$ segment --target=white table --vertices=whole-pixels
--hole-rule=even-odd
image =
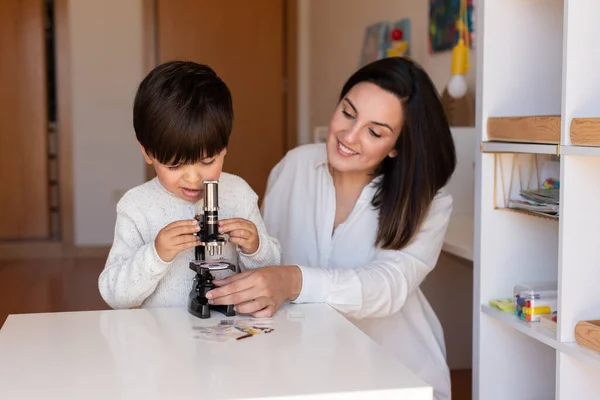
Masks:
[[[432,389],[333,309],[325,305],[288,305],[280,310],[270,322],[275,331],[239,340],[208,342],[194,338],[194,326],[213,325],[227,318],[213,311],[211,319],[201,320],[178,308],[97,311],[10,315],[0,331],[0,399],[143,399],[253,399],[273,397],[323,399],[377,399],[432,400]]]

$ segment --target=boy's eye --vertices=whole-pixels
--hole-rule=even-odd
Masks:
[[[210,165],[214,163],[216,159],[214,158],[209,160],[205,160],[199,161],[202,163],[200,164],[206,165]]]
[[[180,168],[182,166],[180,165],[177,165],[173,166],[168,166],[167,168],[170,170],[176,170]]]

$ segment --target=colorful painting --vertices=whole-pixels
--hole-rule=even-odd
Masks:
[[[429,19],[429,49],[430,53],[436,53],[451,50],[456,43],[458,38],[457,21],[460,16],[460,6],[461,0],[430,0]],[[473,0],[466,0],[467,12],[467,23],[469,34],[469,45],[473,49],[474,39]]]
[[[406,49],[402,55],[405,56],[410,56],[410,27],[411,27],[409,19],[402,19],[393,23],[391,27],[391,32],[395,29],[399,29],[402,33],[402,37],[401,41],[406,43]],[[387,48],[390,48],[395,44],[391,37],[388,37],[388,44]]]
[[[381,22],[371,25],[366,28],[360,60],[360,67],[372,62],[388,56],[409,56],[410,52],[410,19],[400,19],[390,24],[389,22]],[[401,31],[401,38],[398,40],[393,40],[392,35],[396,29]]]
[[[368,26],[366,29],[363,44],[360,62],[360,66],[363,66],[379,59],[383,57],[387,48],[387,41],[389,33],[389,27],[387,23],[381,22]]]

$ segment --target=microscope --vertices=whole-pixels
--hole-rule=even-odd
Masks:
[[[189,263],[189,268],[196,272],[192,289],[189,296],[188,310],[191,314],[203,319],[210,318],[211,309],[222,313],[227,316],[235,316],[234,305],[209,305],[205,293],[216,287],[213,283],[214,277],[212,273],[216,271],[230,270],[236,273],[238,268],[225,258],[207,260],[206,256],[220,256],[227,240],[218,233],[218,181],[204,181],[204,199],[203,214],[198,214],[195,218],[199,221],[200,227],[198,234],[201,243],[195,247],[195,259]]]

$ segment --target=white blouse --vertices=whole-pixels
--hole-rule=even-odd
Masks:
[[[325,144],[309,144],[292,149],[271,171],[263,204],[263,215],[267,231],[281,243],[283,265],[298,265],[302,272],[302,290],[295,303],[325,302],[339,311],[374,340],[392,353],[416,374],[434,387],[435,398],[439,400],[450,399],[450,379],[441,324],[419,287],[426,276],[435,266],[442,248],[443,240],[452,210],[452,197],[442,190],[434,198],[427,218],[413,241],[400,251],[383,250],[374,246],[378,222],[378,211],[371,206],[377,178],[364,188],[354,208],[346,220],[336,228],[332,236],[336,205],[333,181],[328,169]]]

